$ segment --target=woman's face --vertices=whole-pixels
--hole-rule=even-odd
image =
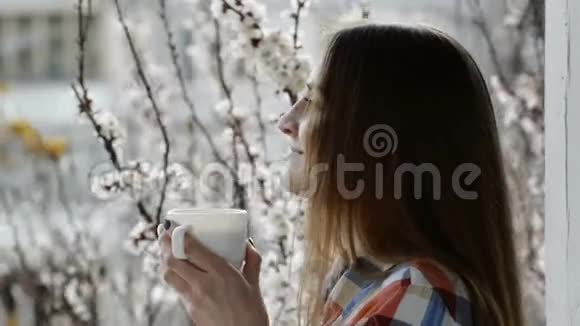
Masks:
[[[305,168],[305,151],[306,139],[309,128],[310,116],[308,108],[311,102],[309,95],[305,95],[290,110],[281,117],[278,126],[281,131],[288,136],[290,149],[290,155],[288,161],[288,167],[286,178],[286,183],[288,190],[294,193],[300,193],[305,190],[306,184],[304,176]]]

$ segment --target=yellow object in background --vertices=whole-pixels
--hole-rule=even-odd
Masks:
[[[32,130],[36,131],[35,130],[29,122],[23,119],[18,119],[20,120],[11,121],[13,122],[9,123],[9,128],[14,134],[19,135],[29,132]]]
[[[0,80],[0,94],[8,93],[9,89],[8,84],[4,82],[1,82]]]
[[[17,136],[23,141],[26,148],[28,150],[35,153],[38,153],[42,146],[42,138],[38,131],[26,120],[17,120],[9,123],[9,128],[12,133]]]
[[[13,313],[9,315],[7,321],[7,326],[19,326],[19,322],[18,318],[15,313]]]
[[[56,160],[60,159],[64,153],[68,150],[69,144],[67,140],[63,138],[48,138],[43,143],[43,150],[46,155],[51,159]]]
[[[23,142],[25,147],[29,152],[46,157],[53,160],[59,160],[69,148],[69,143],[66,139],[57,137],[43,139],[42,135],[26,120],[17,120],[10,123],[8,126],[9,131]]]

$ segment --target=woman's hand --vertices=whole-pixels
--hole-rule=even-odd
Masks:
[[[159,243],[162,250],[162,259],[161,270],[164,280],[175,289],[183,300],[189,315],[196,325],[205,326],[221,326],[236,325],[261,326],[268,325],[269,321],[260,291],[259,280],[261,257],[253,245],[248,243],[246,247],[246,257],[242,273],[221,257],[212,252],[191,236],[186,236],[184,247],[188,260],[179,260],[172,255],[171,246],[171,229],[167,231],[161,225]]]

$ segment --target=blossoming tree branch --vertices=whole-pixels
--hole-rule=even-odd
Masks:
[[[114,0],[113,4],[132,64],[129,76],[133,80],[128,108],[142,126],[133,133],[128,132],[121,118],[110,109],[102,108],[92,98],[84,76],[87,45],[92,5],[90,0],[78,0],[78,77],[72,86],[80,112],[100,141],[109,158],[108,167],[91,175],[91,191],[100,198],[111,199],[119,196],[131,199],[140,218],[131,235],[130,246],[153,266],[157,252],[154,230],[170,205],[225,206],[247,209],[252,217],[252,230],[258,233],[267,248],[263,273],[265,281],[280,290],[265,293],[271,315],[278,324],[293,320],[296,302],[289,302],[295,295],[295,273],[292,266],[299,267],[300,226],[299,219],[302,213],[299,200],[278,189],[280,175],[275,173],[274,154],[268,153],[267,139],[277,117],[263,111],[264,97],[277,97],[288,107],[297,101],[299,92],[304,89],[311,73],[310,59],[302,52],[300,22],[310,4],[307,0],[290,1],[291,9],[287,18],[292,25],[289,34],[269,27],[265,8],[260,2],[215,0],[210,3],[189,3],[191,10],[197,13],[191,28],[205,31],[194,36],[197,50],[207,53],[202,65],[210,65],[210,72],[203,78],[213,80],[219,95],[213,106],[214,127],[210,128],[200,112],[209,110],[197,103],[183,69],[183,50],[178,47],[175,38],[175,22],[170,19],[167,0],[159,0],[156,9],[158,21],[162,28],[169,60],[161,64],[146,46],[146,36],[139,34],[145,29],[131,18],[122,1]],[[200,190],[197,181],[213,162],[227,177],[224,183],[212,184],[211,177],[206,180],[214,196]],[[248,99],[236,94],[236,88],[244,82],[252,89],[253,107],[249,109],[238,103]],[[127,159],[127,148],[132,145],[131,138],[147,144],[146,148]],[[228,181],[232,183],[232,196],[227,196]],[[241,72],[233,73],[233,66],[241,66]],[[151,157],[154,148],[159,148],[158,155]],[[267,93],[263,91],[266,86],[272,89]]]

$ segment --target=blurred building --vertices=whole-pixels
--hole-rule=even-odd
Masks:
[[[93,159],[99,145],[95,140],[90,130],[78,124],[77,111],[77,103],[70,86],[78,74],[77,19],[77,0],[0,0],[0,132],[15,121],[24,120],[44,136],[54,136],[64,139],[82,167],[88,165]],[[108,105],[110,98],[107,86],[109,66],[116,53],[115,46],[107,47],[107,38],[113,33],[106,22],[112,14],[101,5],[102,1],[94,0],[92,13],[90,33],[88,39],[86,53],[86,77],[90,85],[91,96],[102,106]],[[4,186],[9,186],[13,182],[18,183],[23,181],[13,177],[15,173],[26,172],[26,168],[17,162],[15,151],[10,151],[9,156],[3,155],[0,147],[0,155],[4,156],[0,168],[0,176],[9,176],[1,180]],[[13,141],[0,134],[0,145],[12,142],[14,146],[18,146],[17,140]]]
[[[8,86],[8,92],[0,96],[0,119],[2,114],[8,118],[24,116],[46,126],[74,123],[71,117],[76,105],[69,87],[77,72],[77,33],[76,0],[0,0],[0,83]],[[371,18],[383,22],[425,22],[437,25],[453,34],[472,51],[483,65],[487,63],[485,43],[469,19],[466,0],[397,0],[383,1],[375,0],[369,2],[372,9]],[[123,38],[119,34],[115,14],[109,1],[93,0],[93,14],[86,58],[87,68],[86,76],[95,84],[91,89],[93,96],[98,97],[102,106],[109,105],[109,93],[106,89],[107,81],[117,78],[119,70],[126,70]],[[314,54],[316,60],[320,55],[320,34],[327,24],[331,24],[341,15],[358,6],[359,0],[322,0],[316,2],[310,13],[311,17],[304,20],[304,43],[308,52]],[[271,24],[290,24],[290,19],[278,19],[277,13],[289,8],[289,1],[267,0]],[[491,24],[497,23],[504,11],[504,0],[484,1]],[[149,51],[165,53],[165,42],[160,28],[150,28],[158,42],[149,46]],[[150,6],[151,20],[156,21],[157,1],[143,1],[127,0],[122,2],[128,6]],[[175,36],[180,48],[185,48],[191,41],[191,32],[176,27]],[[170,2],[171,10],[178,16],[189,15],[178,8],[180,2]],[[186,61],[183,66],[188,79],[194,76],[191,63]]]
[[[78,72],[77,45],[77,23],[76,0],[1,0],[0,5],[0,81],[3,90],[0,95],[0,118],[9,119],[23,117],[35,124],[48,125],[70,124],[76,105],[70,87]],[[106,98],[102,83],[107,77],[108,66],[115,53],[115,47],[107,47],[107,38],[111,33],[106,23],[107,16],[101,1],[94,0],[93,5],[93,14],[90,18],[91,24],[86,53],[86,78],[96,84],[92,88],[97,96]]]
[[[3,0],[0,16],[0,75],[0,79],[15,81],[56,81],[73,79],[77,70],[76,57],[77,20],[73,1],[59,1]],[[87,55],[87,76],[93,78],[100,76],[100,64],[103,58],[99,50],[97,39],[99,32],[98,12],[90,19],[97,23],[92,30]]]

